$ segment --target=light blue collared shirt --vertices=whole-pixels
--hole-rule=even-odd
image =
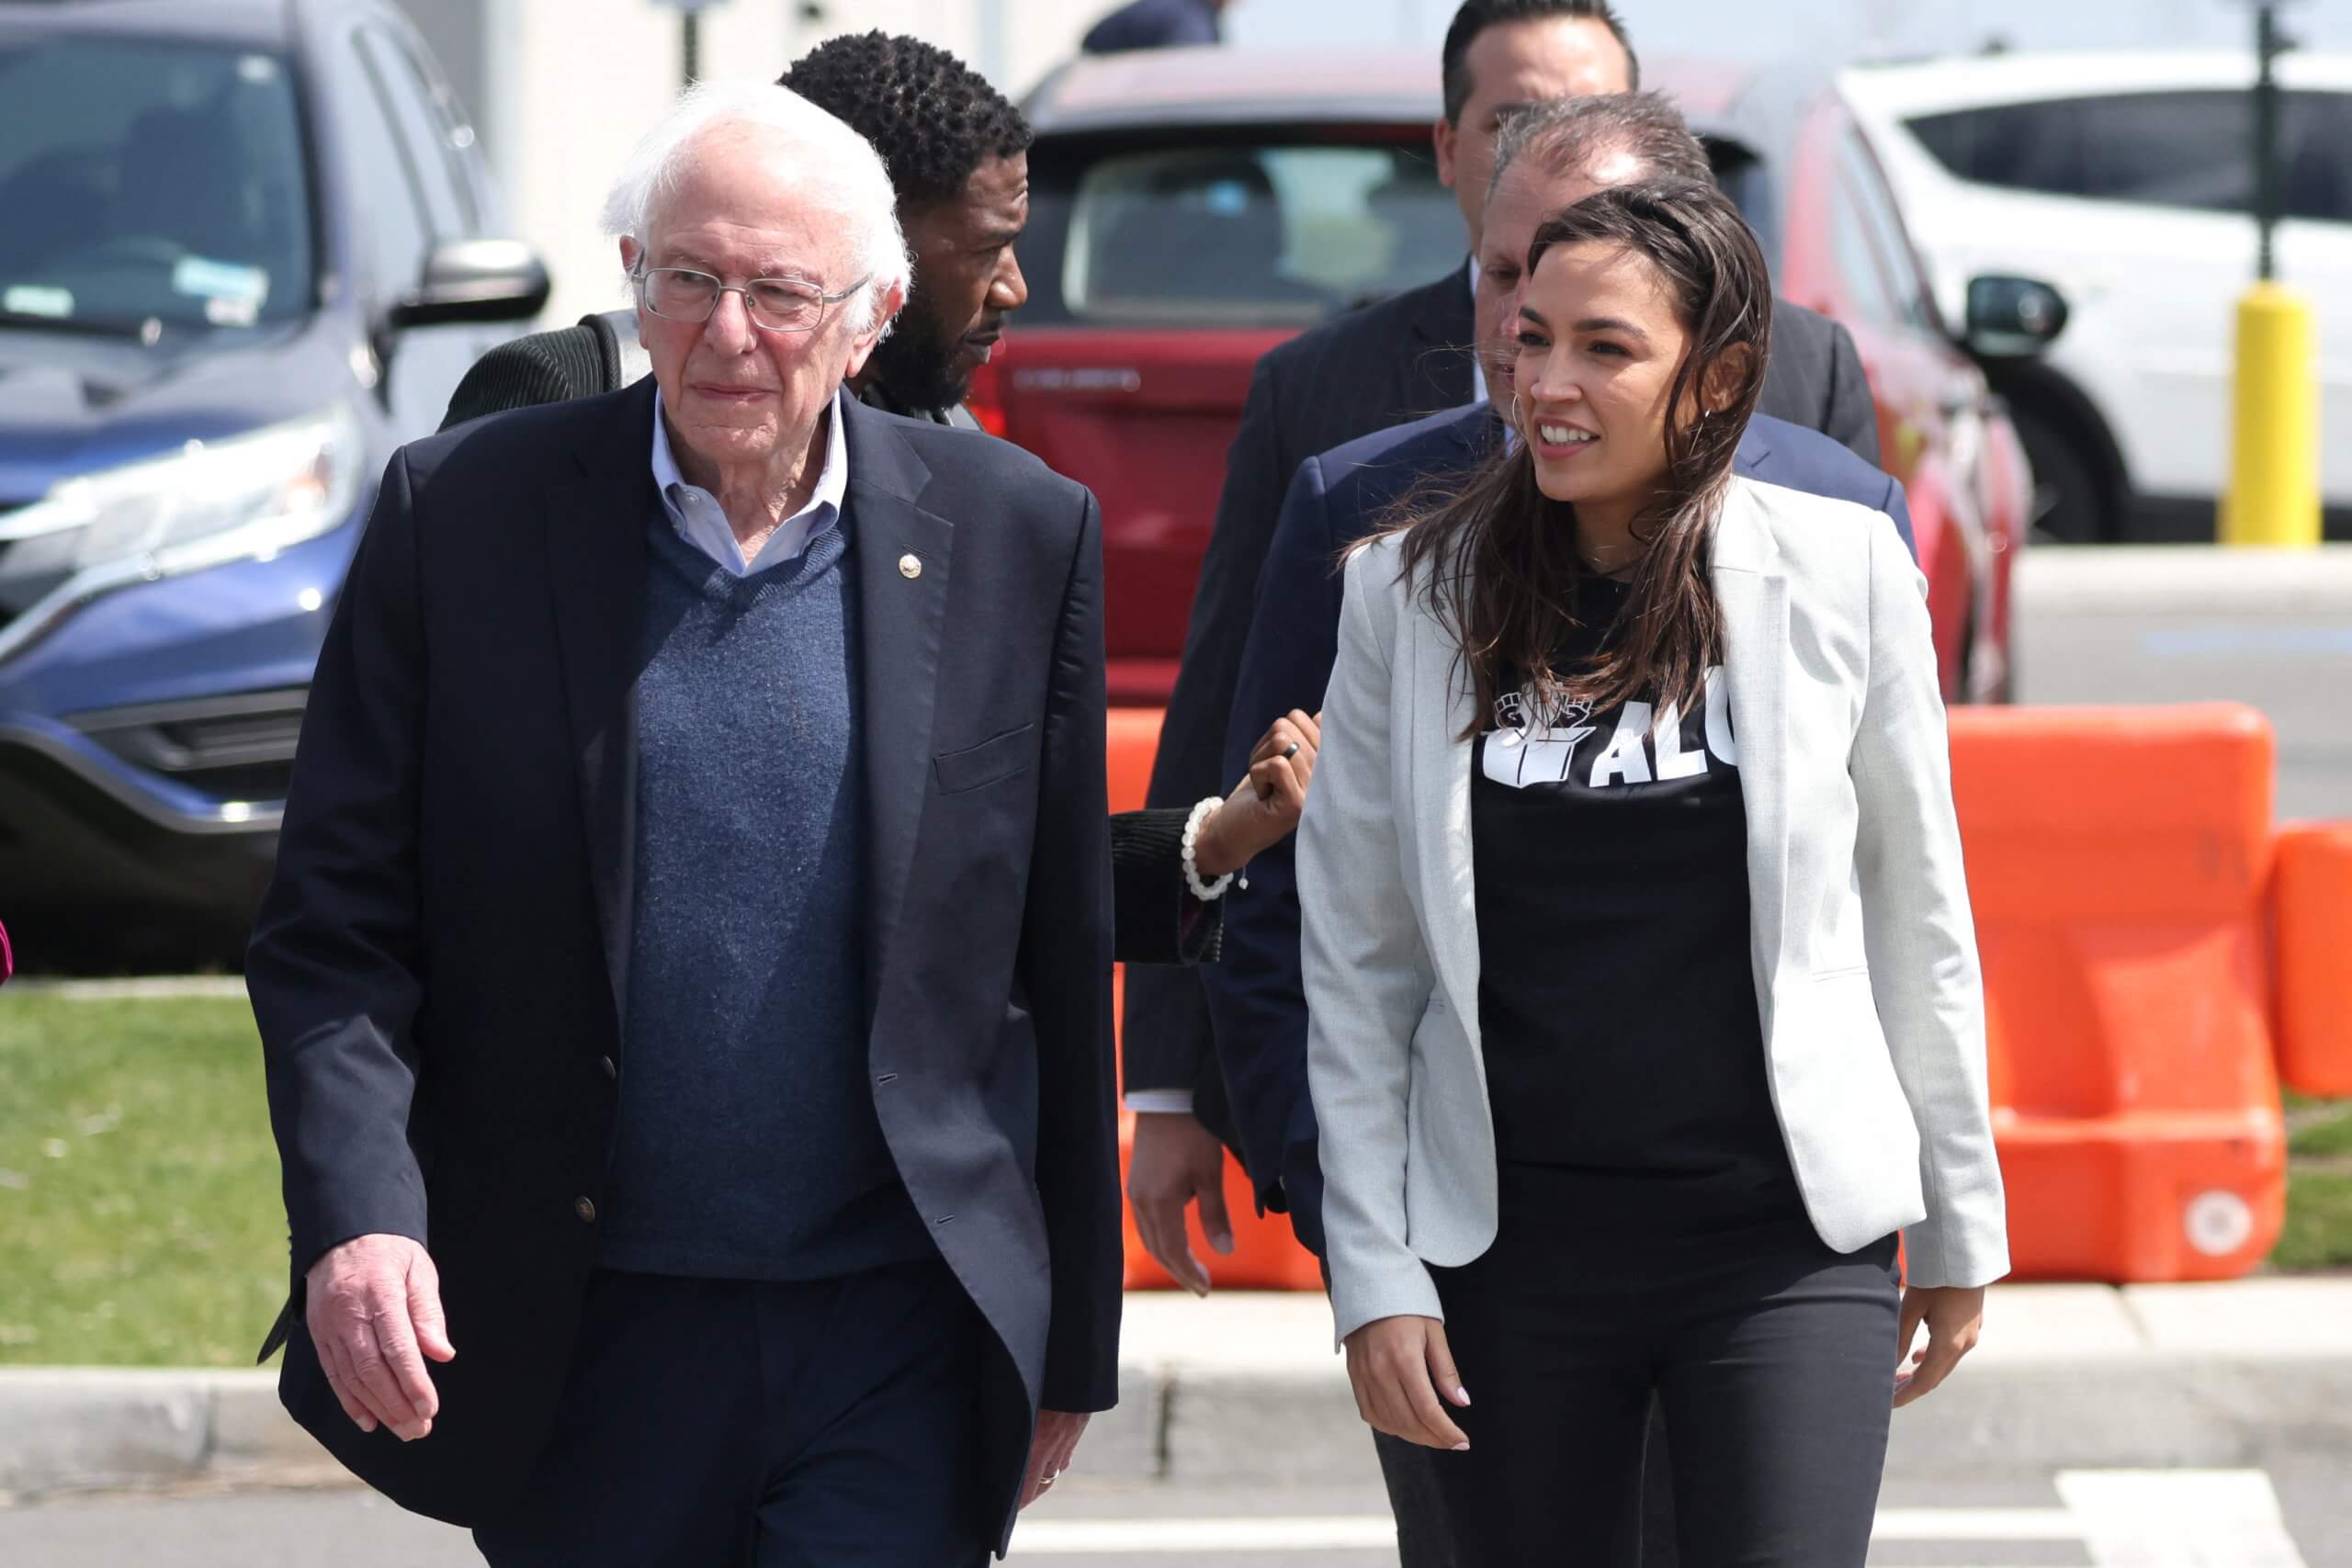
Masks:
[[[847,472],[846,436],[841,408],[842,391],[830,402],[823,462],[807,506],[779,525],[753,558],[747,560],[716,496],[684,479],[666,432],[661,394],[657,388],[651,446],[651,473],[665,511],[678,535],[738,577],[799,557],[815,536],[838,523],[845,497]]]

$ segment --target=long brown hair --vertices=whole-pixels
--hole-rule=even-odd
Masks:
[[[1403,534],[1401,573],[1423,572],[1428,603],[1467,666],[1476,704],[1465,739],[1487,722],[1507,668],[1545,697],[1586,701],[1599,709],[1654,692],[1657,704],[1689,710],[1702,694],[1706,669],[1721,660],[1722,622],[1708,574],[1711,536],[1741,437],[1761,391],[1773,299],[1769,272],[1756,240],[1732,202],[1712,185],[1666,180],[1600,190],[1542,225],[1529,248],[1529,276],[1552,247],[1596,241],[1622,245],[1649,261],[1663,279],[1691,342],[1668,390],[1665,475],[1634,526],[1641,550],[1610,650],[1584,669],[1556,671],[1553,660],[1577,615],[1580,586],[1593,575],[1577,547],[1574,505],[1546,498],[1538,486],[1528,430],[1487,459],[1462,484],[1410,491],[1385,521],[1385,532]],[[1710,412],[1702,390],[1725,394]]]

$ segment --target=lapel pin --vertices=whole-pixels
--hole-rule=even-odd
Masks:
[[[899,570],[902,576],[910,580],[919,578],[922,570],[922,562],[914,553],[907,553],[900,557],[898,563]]]

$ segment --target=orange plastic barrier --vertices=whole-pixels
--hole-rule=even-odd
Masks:
[[[2280,1071],[2289,1087],[2316,1097],[2352,1097],[2352,823],[2290,825],[2279,833],[2274,880],[2273,922],[2276,932]]]
[[[2279,1075],[2310,1094],[2352,1095],[2352,826],[2272,829],[2273,739],[2263,716],[2239,705],[2120,709],[1955,709],[1951,716],[1953,778],[1986,982],[1991,1104],[2008,1192],[2012,1256],[2017,1278],[2151,1281],[2237,1277],[2260,1261],[2275,1242],[2283,1218],[2286,1159]],[[1318,1275],[1280,1216],[1251,1216],[1246,1185],[1231,1171],[1238,1256],[1205,1259],[1219,1285],[1317,1288]],[[1156,713],[1114,712],[1111,769],[1114,806],[1139,803],[1158,728]],[[1129,1226],[1129,1285],[1167,1284]]]
[[[1234,1233],[1235,1253],[1226,1257],[1210,1252],[1198,1229],[1195,1208],[1187,1212],[1194,1249],[1218,1289],[1320,1290],[1317,1260],[1295,1241],[1286,1215],[1257,1213],[1247,1177],[1228,1155],[1225,1175],[1226,1201]],[[1109,799],[1114,812],[1142,807],[1160,728],[1159,709],[1113,708],[1109,715],[1108,749]],[[1130,1289],[1173,1289],[1176,1282],[1144,1250],[1130,1209],[1125,1210],[1125,1286]],[[1124,1190],[1132,1143],[1133,1116],[1121,1112],[1121,1180]],[[1118,1013],[1124,1026],[1123,982],[1118,987]]]
[[[1986,979],[1992,1101],[2007,1188],[2012,1255],[2018,1278],[2161,1280],[2236,1277],[2267,1255],[2283,1221],[2285,1136],[2271,1039],[2265,921],[2272,853],[2272,739],[2267,721],[2250,707],[2220,705],[2166,709],[1955,709],[1951,723],[1954,785]]]

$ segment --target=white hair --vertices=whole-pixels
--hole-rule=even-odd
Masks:
[[[882,159],[866,140],[843,121],[788,88],[760,81],[706,81],[692,86],[639,141],[605,203],[602,222],[607,235],[634,237],[641,248],[650,243],[649,226],[658,206],[680,186],[695,146],[708,131],[742,127],[775,133],[775,154],[790,163],[796,181],[847,225],[858,268],[869,280],[854,305],[859,332],[873,330],[888,297],[909,287],[912,269],[895,209],[895,194]]]

